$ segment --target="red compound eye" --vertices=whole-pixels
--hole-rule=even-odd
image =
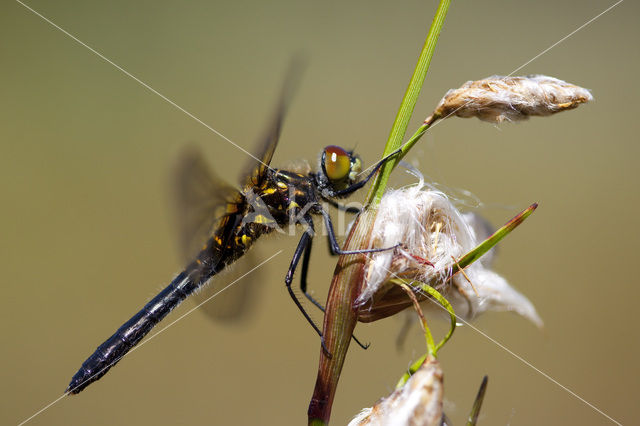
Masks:
[[[348,152],[340,147],[331,145],[325,148],[322,156],[324,169],[328,178],[333,181],[338,181],[347,177],[351,169],[351,158]]]

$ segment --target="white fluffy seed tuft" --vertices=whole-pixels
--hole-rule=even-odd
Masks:
[[[487,235],[482,223],[474,214],[461,214],[443,192],[425,189],[422,178],[419,184],[387,192],[382,198],[374,226],[372,247],[389,247],[401,244],[397,250],[377,253],[370,256],[366,268],[365,286],[355,303],[361,306],[374,299],[373,295],[391,286],[390,279],[398,278],[426,283],[437,289],[451,302],[458,317],[469,320],[486,311],[515,311],[541,328],[542,322],[531,302],[523,295],[509,285],[507,281],[489,268],[492,254],[488,253],[465,269],[466,276],[458,272],[450,279],[454,262],[476,246]],[[434,303],[427,303],[427,309],[433,309]]]
[[[373,407],[363,409],[349,424],[349,426],[380,425],[440,425],[442,421],[444,392],[443,379],[443,373],[439,364],[434,358],[429,358],[408,380],[403,387],[394,391],[387,397],[381,399]]]

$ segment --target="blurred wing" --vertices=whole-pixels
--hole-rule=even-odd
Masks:
[[[263,182],[270,164],[280,136],[282,126],[287,109],[295,88],[300,78],[302,66],[302,61],[298,58],[294,58],[287,73],[277,106],[275,112],[263,137],[260,141],[253,157],[251,158],[240,176],[240,182],[241,186],[258,186]]]
[[[230,186],[210,171],[203,159],[201,151],[195,146],[189,146],[184,149],[179,158],[174,174],[173,198],[181,253],[185,262],[192,261],[211,235],[216,225],[228,213],[228,204],[239,204],[243,202],[243,198],[238,190]]]
[[[196,305],[201,305],[198,310],[214,322],[241,324],[252,319],[254,314],[259,308],[258,300],[260,300],[260,292],[263,288],[258,284],[261,278],[259,274],[246,274],[258,264],[254,251],[250,250],[234,263],[233,268],[229,268],[224,274],[222,279],[218,280],[214,279],[200,291],[192,296]],[[238,282],[230,287],[229,284]]]
[[[255,152],[254,157],[250,158],[245,168],[239,178],[241,186],[259,186],[264,180],[280,136],[281,128],[284,115],[284,108],[280,106],[264,138],[259,142],[259,147]]]
[[[193,260],[218,226],[223,226],[230,217],[229,212],[235,209],[228,206],[243,205],[244,199],[238,190],[228,185],[211,171],[203,159],[202,152],[195,146],[188,146],[182,151],[174,171],[173,199],[179,234],[180,251],[186,264]],[[212,319],[218,321],[226,321],[237,320],[240,316],[248,318],[247,312],[254,308],[250,294],[255,286],[246,279],[241,285],[236,285],[219,294],[221,284],[211,283],[192,296],[196,304],[201,306],[199,310]],[[206,300],[214,296],[214,300]]]

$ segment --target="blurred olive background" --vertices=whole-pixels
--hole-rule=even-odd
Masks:
[[[199,143],[217,174],[233,182],[246,160],[245,154],[16,2],[5,2],[0,13],[1,103],[0,154],[2,303],[0,366],[0,424],[18,424],[60,396],[85,357],[167,283],[182,266],[169,202],[170,170],[181,147],[190,141]],[[640,288],[634,265],[639,238],[637,75],[640,71],[638,4],[627,0],[518,71],[517,75],[544,73],[592,89],[596,101],[566,113],[498,127],[470,119],[450,119],[433,128],[409,156],[431,180],[459,190],[469,190],[484,203],[478,211],[498,226],[535,200],[541,204],[537,212],[501,244],[496,269],[532,300],[546,324],[543,332],[511,313],[489,313],[475,323],[481,330],[618,421],[630,424],[637,420],[639,335],[636,317]],[[433,15],[437,1],[126,2],[30,0],[30,6],[244,148],[251,150],[272,112],[289,60],[301,51],[309,62],[289,113],[273,164],[280,165],[300,157],[315,161],[321,148],[329,143],[357,149],[368,166],[379,157]],[[260,241],[252,255],[254,263],[284,251],[237,286],[252,283],[250,316],[236,323],[213,322],[197,311],[129,355],[101,380],[77,396],[63,399],[32,420],[29,424],[304,424],[317,370],[320,343],[287,294],[282,280],[298,239],[280,236]],[[607,1],[491,1],[453,1],[410,131],[428,115],[445,91],[466,81],[513,71],[614,3]],[[484,373],[490,377],[480,425],[611,424],[605,417],[468,327],[461,327],[440,354],[445,372],[446,411],[454,424],[463,424]],[[358,337],[373,344],[366,352],[352,345],[338,388],[332,420],[340,425],[390,391],[409,362],[425,351],[417,326],[401,352],[394,345],[402,321],[394,318],[355,328]],[[311,265],[311,288],[324,301],[335,262],[319,240]],[[188,301],[162,323],[164,327],[195,305]],[[216,289],[232,281],[231,273],[213,282]],[[253,267],[246,261],[234,268],[237,275]],[[397,172],[395,185],[407,180]]]

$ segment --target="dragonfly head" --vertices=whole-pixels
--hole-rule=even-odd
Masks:
[[[324,148],[320,159],[321,173],[319,177],[319,183],[323,186],[329,186],[334,190],[340,190],[346,188],[351,185],[356,181],[357,177],[361,170],[361,159],[351,151],[347,151],[339,146],[331,145]]]

